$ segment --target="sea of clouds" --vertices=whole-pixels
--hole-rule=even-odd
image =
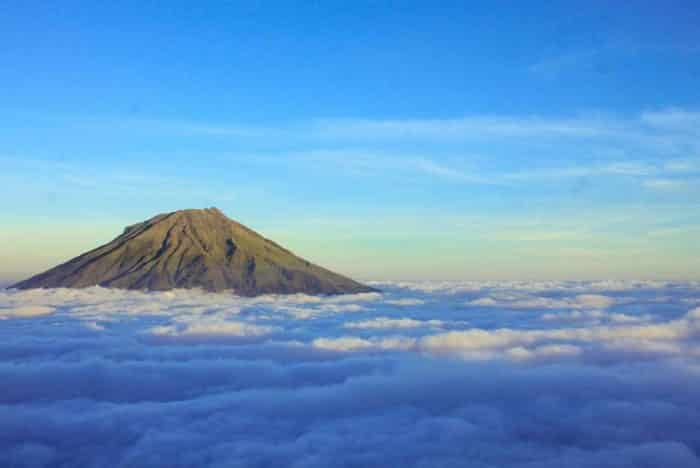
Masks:
[[[246,298],[196,291],[140,292],[106,289],[0,290],[0,467],[203,467],[402,467],[700,467],[700,283],[611,281],[602,282],[373,282],[383,292],[321,298],[301,295]]]

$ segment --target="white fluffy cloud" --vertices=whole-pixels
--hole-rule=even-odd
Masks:
[[[504,294],[502,293],[497,293],[492,296],[483,297],[470,301],[469,305],[495,307],[531,309],[593,309],[600,308],[605,309],[616,303],[613,298],[598,294],[581,294],[565,298],[558,298],[535,296],[529,294],[513,293]]]
[[[700,467],[700,436],[700,307],[700,286],[694,283],[598,282],[420,283],[381,283],[382,293],[331,297],[289,296],[241,297],[192,291],[149,293],[103,289],[15,291],[0,292],[0,466],[56,467],[65,466],[292,466],[297,467],[356,466],[673,467]]]
[[[216,340],[231,338],[247,338],[264,336],[269,334],[278,330],[276,327],[264,326],[236,321],[203,321],[176,325],[169,325],[152,327],[149,331],[153,337],[177,340],[185,342],[190,341],[207,343]]]
[[[421,348],[432,352],[457,354],[466,357],[478,357],[498,355],[499,350],[507,355],[515,349],[538,348],[542,346],[585,345],[594,348],[609,347],[612,343],[622,347],[625,342],[633,343],[633,350],[645,349],[650,350],[661,349],[663,344],[674,344],[680,355],[684,352],[693,353],[700,351],[700,316],[700,309],[694,309],[679,319],[657,324],[606,326],[601,325],[583,328],[564,328],[541,330],[525,330],[507,329],[487,330],[473,329],[443,333],[425,336],[420,343]]]
[[[54,308],[42,305],[28,305],[24,306],[18,305],[20,306],[12,306],[5,308],[0,308],[0,319],[29,317],[33,317],[52,314],[54,312]]]
[[[348,322],[343,325],[345,328],[366,329],[413,328],[426,327],[439,328],[445,323],[440,320],[428,320],[422,321],[409,318],[398,318],[379,317],[368,320],[352,322]]]
[[[420,299],[410,298],[403,298],[405,299],[400,299],[386,300],[385,303],[387,304],[401,306],[410,306],[421,305],[425,303],[425,301]]]
[[[575,311],[560,313],[546,313],[541,316],[542,320],[553,322],[559,321],[562,322],[577,322],[577,321],[593,323],[599,323],[606,320],[611,322],[622,323],[644,322],[652,320],[652,316],[648,314],[640,314],[634,315],[622,313],[610,313],[600,310],[573,310]]]

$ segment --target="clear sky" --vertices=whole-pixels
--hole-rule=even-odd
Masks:
[[[577,2],[361,2],[129,2],[2,2],[0,15],[0,281],[10,281],[44,269],[115,237],[127,225],[168,210],[214,206],[311,260],[362,279],[479,279],[700,278],[700,2]]]

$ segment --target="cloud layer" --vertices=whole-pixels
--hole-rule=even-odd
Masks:
[[[247,298],[190,291],[147,293],[93,288],[82,290],[0,291],[0,466],[172,466],[176,467],[286,466],[303,467],[354,466],[537,467],[700,466],[700,366],[700,283],[618,282],[447,282],[375,283],[384,293],[322,298],[299,295]]]

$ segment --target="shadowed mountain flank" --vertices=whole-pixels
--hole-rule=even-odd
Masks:
[[[217,208],[184,210],[158,215],[144,222],[128,226],[121,235],[106,244],[15,285],[19,289],[68,287],[79,288],[98,285],[106,287],[129,289],[167,290],[177,288],[200,288],[210,291],[231,290],[238,295],[281,294],[301,293],[312,294],[337,294],[367,292],[375,290],[297,257],[291,252],[241,224],[228,218]]]

